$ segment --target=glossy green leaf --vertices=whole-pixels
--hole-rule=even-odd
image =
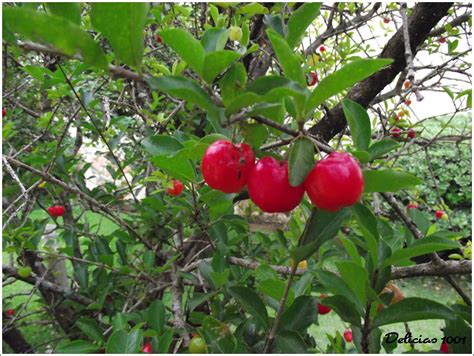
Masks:
[[[116,55],[125,63],[131,66],[138,67],[141,65],[144,49],[144,35],[143,31],[145,26],[148,9],[148,4],[136,2],[137,3],[92,3],[90,15],[93,27],[104,35],[110,43]]]
[[[397,171],[390,169],[383,169],[379,170],[363,170],[364,180],[364,193],[383,192],[396,192],[402,189],[411,189],[415,186],[423,182],[415,176],[408,173]]]
[[[230,287],[229,290],[230,294],[243,306],[246,312],[250,314],[260,322],[265,328],[269,328],[269,321],[267,312],[264,304],[261,299],[252,289],[245,287],[240,286]]]
[[[100,347],[88,341],[82,340],[73,340],[75,341],[68,342],[57,347],[55,350],[56,353],[65,354],[80,354],[97,353]]]
[[[357,326],[361,326],[361,314],[358,315],[356,305],[354,304],[354,300],[350,299],[345,296],[339,295],[335,295],[328,297],[324,298],[324,305],[331,307],[341,318],[343,320]]]
[[[160,35],[165,43],[173,49],[195,72],[201,75],[202,73],[204,63],[205,53],[204,49],[200,42],[196,39],[188,32],[182,29],[174,28],[160,31]]]
[[[157,298],[150,306],[146,315],[147,319],[147,323],[150,328],[154,330],[159,334],[163,332],[165,325],[165,309],[164,305],[162,301]]]
[[[280,15],[275,15],[265,14],[264,17],[263,21],[264,23],[267,27],[272,29],[282,36],[284,37],[285,36],[285,32],[283,28],[283,22]]]
[[[376,72],[392,63],[393,59],[362,59],[353,61],[345,65],[340,69],[321,80],[313,91],[307,105],[306,112],[310,112],[311,111],[327,99],[335,95],[352,86],[358,82],[370,76]]]
[[[145,138],[141,143],[147,152],[153,156],[165,154],[170,154],[176,152],[184,147],[182,143],[181,143],[173,137],[168,135],[156,135]]]
[[[454,241],[440,237],[433,236],[429,236],[422,239],[417,240],[412,244],[408,247],[393,252],[391,256],[383,262],[383,267],[395,264],[409,259],[414,257],[442,250],[455,249],[460,247],[458,242]]]
[[[89,34],[73,23],[62,17],[46,14],[23,8],[3,7],[3,25],[13,33],[17,33],[34,42],[46,43],[68,56],[80,55],[84,62],[90,65],[104,69],[108,68],[107,60],[101,48],[92,38]]]
[[[173,159],[173,156],[163,155],[158,156],[154,156],[151,160],[156,166],[164,171],[168,174],[175,178],[182,180],[191,181],[196,182],[196,177],[193,165],[190,160],[185,160]]]
[[[276,32],[270,29],[267,30],[267,35],[271,42],[274,51],[285,76],[286,77],[298,83],[302,86],[306,85],[306,80],[303,71],[299,57],[295,54],[288,44],[286,40]]]
[[[143,330],[132,330],[128,333],[124,330],[120,330],[113,333],[109,338],[106,347],[106,353],[123,354],[129,354],[138,353],[143,340]]]
[[[366,269],[355,263],[350,261],[339,261],[341,262],[336,262],[336,266],[339,272],[341,277],[352,290],[354,292],[361,304],[365,304],[367,300],[366,290],[369,282],[369,277],[368,272]]]
[[[46,2],[45,4],[48,10],[54,15],[63,17],[75,24],[80,26],[81,20],[81,3],[69,2],[60,3],[52,2]]]
[[[162,76],[160,77],[147,77],[146,80],[152,89],[156,90],[160,90],[170,95],[195,104],[201,107],[202,109],[215,112],[216,108],[209,95],[198,83],[193,80],[179,76]]]
[[[296,354],[304,354],[308,353],[306,346],[300,335],[297,332],[285,330],[278,334],[275,339],[275,344],[274,348],[277,353],[291,354],[295,353]]]
[[[307,296],[301,296],[296,298],[287,310],[282,314],[280,325],[280,329],[291,330],[295,331],[302,332],[310,326],[310,325],[316,321],[318,313],[317,303],[317,299],[315,297]]]
[[[234,353],[237,345],[237,341],[234,335],[231,333],[226,324],[210,316],[206,316],[203,320],[201,332],[206,342],[209,353],[222,353],[227,354]]]
[[[288,169],[289,181],[290,185],[295,187],[302,185],[308,173],[311,171],[314,166],[314,144],[308,139],[304,137],[301,137],[294,141],[290,149],[289,157],[288,162]]]
[[[257,285],[257,289],[260,293],[265,294],[279,302],[282,298],[284,294],[286,288],[286,284],[284,281],[277,279],[267,279],[262,281]],[[295,297],[294,295],[294,291],[290,290],[288,294],[287,301],[287,305],[292,303]]]
[[[398,148],[401,145],[397,142],[392,140],[387,139],[385,140],[377,141],[370,146],[368,150],[369,154],[369,160],[371,161],[382,156],[387,153]]]
[[[377,221],[371,210],[362,204],[357,204],[352,207],[352,211],[353,211],[366,243],[367,249],[370,253],[374,264],[377,265],[378,263],[378,242],[379,238],[378,225]]]
[[[297,10],[292,12],[291,16],[288,21],[288,30],[287,41],[289,45],[292,50],[295,46],[299,45],[308,27],[317,16],[319,16],[321,3],[316,3],[308,2],[299,7]]]
[[[76,322],[76,326],[85,334],[91,339],[97,342],[99,342],[103,341],[103,338],[102,331],[99,326],[96,320],[89,318],[83,317]]]
[[[268,13],[268,9],[262,5],[258,3],[248,3],[237,9],[237,13],[242,14],[252,15],[261,14],[266,14]]]
[[[222,99],[225,105],[229,104],[233,98],[244,90],[247,80],[247,73],[245,67],[242,63],[238,62],[233,64],[227,72],[219,81],[219,87],[220,85]]]
[[[454,320],[456,316],[452,309],[449,308],[444,305],[431,300],[415,297],[410,298],[406,298],[397,303],[391,305],[379,312],[373,321],[372,327],[377,327],[390,324],[419,320],[434,319],[441,319]]]
[[[206,82],[211,83],[215,79],[217,75],[223,71],[239,58],[241,56],[236,52],[225,50],[208,53],[204,60],[202,77]]]
[[[362,106],[356,102],[348,99],[342,100],[342,105],[345,117],[350,129],[354,145],[358,150],[365,151],[369,148],[371,132],[370,120],[366,110]]]
[[[209,28],[204,34],[201,39],[201,44],[205,51],[206,52],[210,52],[219,51],[223,50],[228,39],[228,31],[223,28]]]

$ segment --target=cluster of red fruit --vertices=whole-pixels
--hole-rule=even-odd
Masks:
[[[390,131],[392,137],[395,138],[399,138],[403,132],[403,131],[401,128],[397,127],[393,127]],[[413,139],[416,137],[416,132],[414,129],[410,128],[406,131],[406,133],[408,138]]]
[[[238,193],[247,185],[250,198],[262,211],[270,213],[291,211],[300,203],[306,191],[312,203],[319,208],[326,211],[335,212],[344,207],[354,205],[360,198],[364,189],[364,183],[361,169],[354,158],[348,153],[335,152],[317,163],[307,176],[303,184],[296,186],[290,185],[288,175],[288,163],[269,156],[262,158],[255,163],[255,156],[251,148],[245,143],[235,145],[225,140],[218,140],[208,147],[202,160],[201,169],[205,182],[212,188],[227,193]]]

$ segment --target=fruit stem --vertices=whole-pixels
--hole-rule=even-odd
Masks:
[[[286,300],[287,300],[290,288],[298,266],[298,261],[293,261],[289,278],[282,298],[280,301],[279,307],[273,323],[264,348],[263,353],[271,353],[272,345],[276,335],[280,323],[281,317],[285,308]]]

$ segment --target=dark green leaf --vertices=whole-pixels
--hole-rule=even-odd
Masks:
[[[281,18],[280,15],[272,15],[266,14],[263,21],[266,26],[272,29],[282,36],[284,37],[285,36],[285,32],[283,29],[283,23]]]
[[[279,333],[275,339],[275,348],[278,353],[294,354],[292,353],[300,354],[305,354],[308,352],[305,343],[297,332],[289,331],[284,331]]]
[[[315,18],[319,15],[321,3],[314,3],[308,2],[299,7],[296,11],[292,12],[291,16],[288,21],[288,30],[287,41],[289,45],[292,49],[300,43],[304,35],[306,30]]]
[[[207,347],[210,353],[224,353],[226,354],[233,353],[236,348],[237,344],[236,338],[230,331],[226,324],[210,316],[206,316],[203,320],[203,326],[201,330],[207,345]]]
[[[63,17],[67,19],[76,25],[80,26],[81,18],[81,7],[80,3],[68,2],[70,3],[60,3],[46,2],[45,4],[49,11],[54,15]]]
[[[181,143],[173,137],[168,135],[156,135],[145,138],[141,143],[147,152],[153,156],[165,154],[171,154],[176,152],[184,147],[182,143]]]
[[[349,99],[342,100],[342,105],[345,117],[350,129],[354,145],[358,150],[365,151],[369,148],[371,132],[370,120],[368,115],[365,109],[361,105],[356,102]]]
[[[280,325],[282,329],[295,331],[302,332],[309,327],[312,323],[316,321],[318,313],[317,303],[317,299],[315,297],[307,296],[299,296],[282,315]]]
[[[290,185],[295,186],[293,187],[299,186],[303,183],[307,175],[312,169],[314,165],[314,147],[313,142],[303,136],[294,141],[290,149],[289,158],[288,160],[289,180]]]
[[[89,318],[83,317],[76,322],[76,326],[82,331],[91,339],[94,341],[99,342],[103,341],[103,337],[102,332],[96,320]]]
[[[357,309],[355,304],[353,303],[353,299],[350,300],[344,296],[340,295],[337,295],[324,298],[324,305],[331,307],[341,318],[343,320],[357,326],[361,326],[361,315],[357,313]]]
[[[154,156],[151,160],[156,166],[164,171],[168,174],[175,178],[182,180],[189,181],[196,181],[196,177],[193,165],[190,160],[183,160],[175,159],[171,156],[163,155],[158,156]]]
[[[252,289],[246,287],[236,286],[229,289],[230,294],[241,304],[242,304],[245,310],[259,321],[265,328],[268,328],[269,322],[268,315],[264,304],[260,298]]]
[[[390,169],[383,169],[381,170],[363,170],[364,180],[364,193],[383,192],[396,192],[401,189],[409,189],[423,182],[415,176],[408,173],[397,171]]]
[[[150,328],[154,330],[159,334],[161,334],[165,325],[165,308],[161,300],[157,299],[150,305],[148,309],[147,318],[147,322]]]
[[[224,49],[226,43],[228,38],[228,31],[223,28],[211,28],[206,31],[202,37],[201,42],[202,46],[206,52],[220,51]]]
[[[124,330],[120,330],[115,332],[109,337],[106,348],[106,353],[125,354],[129,354],[138,353],[143,340],[143,334],[142,330],[133,330],[128,333]]]
[[[367,270],[359,265],[353,262],[347,261],[336,262],[337,269],[338,269],[341,277],[345,282],[351,289],[355,294],[359,300],[361,304],[365,304],[367,300],[366,290],[368,285],[369,280],[369,276]]]
[[[173,340],[173,329],[169,328],[159,337],[158,342],[157,352],[159,353],[166,354],[170,353],[170,347]]]
[[[56,353],[69,354],[78,354],[97,353],[99,349],[98,346],[88,341],[82,340],[73,340],[75,341],[68,342],[57,347],[55,350]]]
[[[252,15],[259,14],[266,14],[268,13],[268,9],[262,5],[258,3],[248,3],[238,8],[237,13],[242,14]]]
[[[236,52],[225,50],[208,53],[204,60],[202,77],[206,82],[211,83],[216,77],[220,73],[238,59],[241,56]]]
[[[371,161],[393,150],[397,149],[400,145],[398,142],[391,140],[387,139],[385,140],[377,141],[370,146],[368,151],[369,153],[369,160]]]
[[[286,284],[284,281],[276,279],[267,279],[260,282],[257,286],[257,290],[262,293],[267,295],[279,302],[283,297],[286,286]],[[287,304],[290,304],[294,299],[294,291],[290,290],[288,294]]]
[[[352,209],[367,245],[367,249],[370,253],[374,264],[377,265],[378,263],[378,246],[379,234],[377,226],[377,221],[375,217],[371,211],[365,206],[361,204],[357,204],[352,207]]]

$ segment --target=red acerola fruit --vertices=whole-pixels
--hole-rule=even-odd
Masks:
[[[414,203],[411,203],[407,205],[407,209],[417,209],[418,207],[418,205]]]
[[[434,212],[436,213],[434,214],[436,219],[442,219],[445,214],[446,213],[442,210],[438,210]]]
[[[311,72],[306,75],[307,84],[308,86],[312,86],[318,83],[318,77],[316,73],[315,72]]]
[[[173,185],[173,187],[168,189],[167,191],[169,195],[174,196],[179,196],[182,192],[184,188],[184,186],[182,182],[176,179],[172,181]]]
[[[443,341],[440,347],[440,351],[443,353],[449,353],[449,346],[447,342],[445,341]]]
[[[346,342],[350,342],[349,343],[353,341],[353,339],[352,330],[348,329],[349,330],[345,330],[343,335]]]
[[[416,137],[416,131],[414,129],[410,128],[407,130],[407,134],[408,138],[412,139]]]
[[[411,88],[412,86],[412,82],[410,80],[406,80],[404,83],[404,88],[407,89]]]
[[[397,127],[395,127],[390,130],[390,132],[392,137],[395,138],[399,138],[401,134],[401,129]]]
[[[246,184],[250,172],[255,164],[255,156],[250,146],[244,143],[233,145],[230,141],[222,140],[218,140],[208,147],[203,157],[201,164],[201,169],[205,182],[212,188],[227,193],[236,193],[242,190]]]
[[[151,343],[147,342],[149,343],[146,343],[142,346],[141,351],[144,353],[151,354],[152,352],[152,347]]]
[[[317,162],[306,178],[304,186],[311,201],[314,205],[323,210],[333,212],[337,211],[344,207],[353,205],[359,201],[364,191],[364,182],[362,172],[356,160],[350,154],[342,152],[333,152],[326,158]]]
[[[284,212],[292,211],[301,201],[304,195],[304,189],[303,185],[295,187],[290,185],[288,175],[288,163],[285,161],[279,161],[271,157],[262,157],[255,165],[251,171],[248,180],[248,190],[250,198],[260,209],[267,213]]]
[[[6,109],[2,108],[2,117],[4,117],[8,114],[7,113]]]
[[[391,18],[385,17],[383,20],[384,23],[386,24],[390,23],[391,20],[389,19]]]
[[[411,106],[412,101],[411,100],[407,98],[407,99],[404,100],[405,105],[409,106],[410,104]]]
[[[325,46],[323,44],[321,47],[320,45],[319,51],[321,52],[325,52],[326,50]]]
[[[52,216],[55,217],[59,217],[64,215],[65,211],[65,207],[61,205],[55,205],[57,206],[52,206],[47,209],[48,213]]]
[[[9,316],[13,316],[15,313],[16,312],[12,309],[8,309],[7,311],[6,309],[6,314]]]
[[[318,312],[320,315],[324,315],[332,311],[333,310],[329,307],[322,304],[318,303]],[[321,294],[320,297],[320,299],[326,298],[328,296],[324,294]]]
[[[440,36],[438,40],[439,43],[442,44],[446,43],[446,38],[442,36]]]
[[[156,41],[161,44],[162,42],[163,44],[163,41],[160,35],[156,35]]]

